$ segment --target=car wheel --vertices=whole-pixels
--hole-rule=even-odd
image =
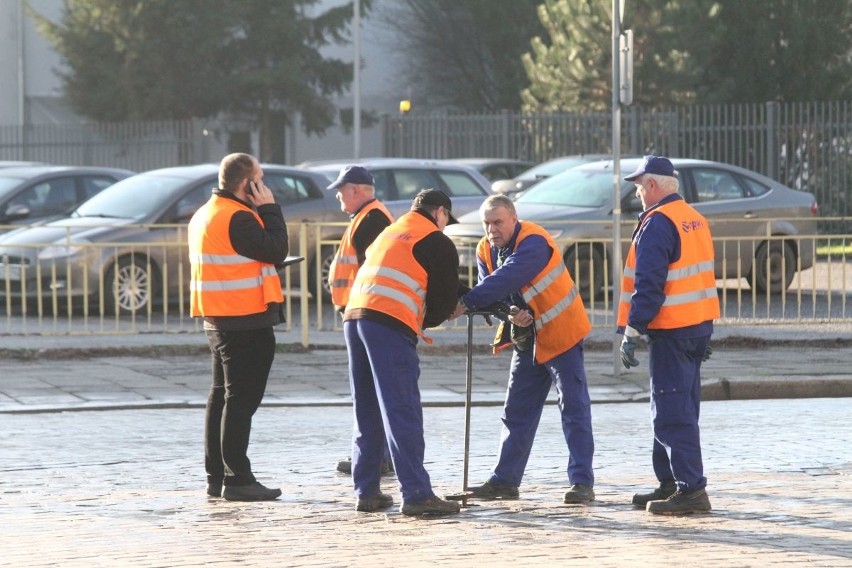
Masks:
[[[323,301],[331,301],[331,292],[328,283],[330,272],[330,267],[336,251],[336,246],[322,246],[320,259],[321,289],[321,294]],[[317,282],[316,277],[317,267],[316,260],[313,261],[309,269],[308,280],[309,290],[312,295],[316,296],[317,290]]]
[[[771,241],[760,246],[755,255],[749,280],[753,288],[760,293],[780,293],[789,287],[794,277],[796,270],[796,255],[791,245],[784,241]]]
[[[574,243],[568,248],[564,255],[564,261],[584,301],[589,301],[593,298],[598,299],[604,286],[603,254],[592,243]]]
[[[112,292],[106,294],[105,303],[110,311],[117,310],[121,313],[134,314],[147,310],[157,292],[157,280],[151,276],[155,272],[153,266],[149,266],[147,257],[139,255],[121,257],[117,264],[112,266],[107,273],[104,283],[104,289]]]

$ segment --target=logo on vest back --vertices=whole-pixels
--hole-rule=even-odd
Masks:
[[[702,229],[704,225],[703,221],[699,220],[695,220],[691,221],[682,221],[681,226],[683,232],[688,232],[697,230]]]

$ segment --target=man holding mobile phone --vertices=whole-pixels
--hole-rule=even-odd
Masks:
[[[248,154],[237,153],[226,156],[220,164],[219,183],[209,201],[196,212],[189,223],[188,236],[191,270],[190,293],[190,312],[192,317],[203,317],[212,359],[212,383],[206,409],[205,442],[205,466],[207,474],[207,495],[233,501],[260,501],[277,499],[281,494],[281,489],[267,488],[256,480],[247,455],[252,419],[263,398],[276,346],[273,326],[283,321],[283,296],[276,266],[282,264],[289,252],[288,235],[282,213],[271,191],[263,182],[263,172],[257,160]]]

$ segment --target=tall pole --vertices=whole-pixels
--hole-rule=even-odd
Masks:
[[[354,55],[353,70],[353,123],[354,145],[354,158],[358,160],[361,156],[361,103],[360,80],[360,0],[353,0],[354,5],[353,30]]]
[[[17,68],[18,90],[17,94],[18,102],[18,119],[19,125],[23,128],[26,122],[26,113],[25,109],[26,99],[25,81],[26,77],[25,72],[25,57],[24,50],[25,46],[24,31],[24,0],[19,0],[17,7],[17,56]]]
[[[612,228],[613,238],[612,253],[613,307],[614,321],[617,321],[620,298],[620,282],[622,270],[621,235],[621,183],[620,160],[621,147],[620,66],[620,42],[622,19],[621,8],[625,0],[612,0],[612,141],[613,163],[613,219]],[[613,376],[618,377],[621,371],[620,366],[619,340],[613,339]]]

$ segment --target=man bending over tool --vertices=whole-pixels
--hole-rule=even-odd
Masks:
[[[497,462],[488,481],[470,490],[472,497],[482,499],[516,499],[543,409],[552,383],[556,384],[563,431],[569,452],[567,472],[571,487],[563,496],[563,503],[576,504],[594,501],[592,460],[594,449],[589,395],[584,367],[583,341],[591,327],[580,295],[564,264],[558,247],[548,233],[538,225],[527,221],[519,223],[513,202],[507,196],[495,195],[486,199],[479,210],[486,234],[477,247],[479,283],[461,298],[453,316],[483,308],[499,300],[505,300],[513,306],[512,324],[499,326],[493,352],[513,345],[513,352]]]
[[[392,507],[393,497],[380,491],[380,468],[385,440],[389,446],[402,498],[401,514],[409,516],[433,517],[458,513],[461,505],[436,497],[424,465],[425,445],[419,383],[420,367],[416,347],[419,336],[428,342],[423,329],[440,325],[453,313],[459,291],[458,254],[452,242],[442,232],[446,225],[454,222],[451,199],[440,190],[426,189],[417,194],[409,211],[384,230],[370,246],[364,263],[356,274],[344,315],[344,334],[348,350],[350,381],[355,419],[352,456],[352,476],[358,511],[373,512]]]

